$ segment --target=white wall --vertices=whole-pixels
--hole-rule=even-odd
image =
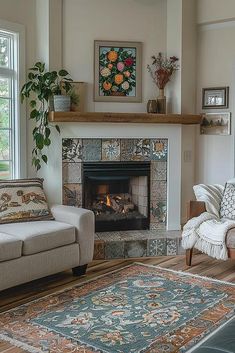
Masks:
[[[83,81],[88,82],[87,108],[90,111],[146,112],[146,100],[156,98],[158,91],[152,82],[149,74],[146,69],[147,63],[151,63],[151,56],[166,49],[166,2],[163,0],[120,0],[116,1],[104,0],[64,0],[63,17],[64,26],[63,31],[63,66],[68,69],[75,81]],[[143,98],[143,103],[113,103],[93,102],[93,48],[95,40],[116,40],[139,41],[143,42],[143,60],[142,64],[143,74],[142,76]]]
[[[217,22],[234,18],[235,16],[235,1],[233,0],[197,0],[197,5],[198,23]]]
[[[234,93],[235,69],[235,48],[233,44],[235,36],[235,22],[227,22],[223,23],[206,25],[200,25],[198,29],[198,54],[197,63],[198,67],[197,86],[197,108],[198,114],[202,112],[202,87],[230,86],[230,94],[229,109],[221,111],[228,111],[232,112],[232,136],[217,136],[201,135],[197,134],[197,155],[196,178],[196,182],[213,183],[224,183],[234,175],[234,124],[235,120]],[[209,110],[207,109],[203,112],[214,112],[219,111],[214,109]],[[235,0],[234,2],[233,11],[230,15],[235,14]],[[219,17],[215,15],[215,18]]]

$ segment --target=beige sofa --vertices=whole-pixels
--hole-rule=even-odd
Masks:
[[[87,264],[92,261],[94,246],[94,216],[93,212],[85,209],[68,206],[57,205],[50,208],[55,220],[12,223],[0,224],[0,290],[15,286],[36,279],[73,268],[74,275],[85,275]]]

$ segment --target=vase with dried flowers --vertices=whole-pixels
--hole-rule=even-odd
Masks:
[[[179,67],[178,62],[179,59],[175,56],[168,58],[165,56],[160,52],[159,52],[158,56],[152,56],[152,64],[147,66],[148,71],[149,71],[154,83],[156,84],[159,89],[159,95],[157,98],[157,103],[158,113],[165,114],[166,112],[166,98],[164,94],[164,89],[167,83],[169,82],[172,75]]]

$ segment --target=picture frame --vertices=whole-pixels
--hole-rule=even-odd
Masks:
[[[215,109],[228,108],[229,100],[229,87],[225,86],[227,87],[217,87],[203,88],[202,91],[202,109]]]
[[[142,42],[118,41],[94,40],[94,101],[101,102],[142,102]]]
[[[231,135],[231,113],[229,112],[219,112],[217,113],[210,113],[202,114],[202,122],[200,126],[200,133],[203,135],[220,135],[222,136],[227,135]]]

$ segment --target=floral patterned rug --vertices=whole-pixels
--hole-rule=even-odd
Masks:
[[[141,353],[186,352],[234,315],[235,299],[235,285],[193,275],[140,264],[137,263],[63,291],[48,296],[21,306],[4,313],[0,314],[0,339],[7,341],[29,352],[72,353]]]

